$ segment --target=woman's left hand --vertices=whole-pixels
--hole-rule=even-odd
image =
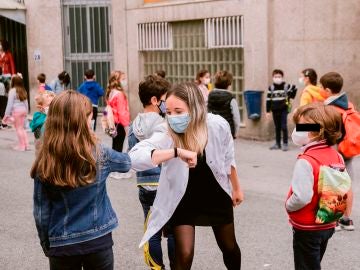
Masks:
[[[244,199],[244,195],[241,189],[237,189],[232,191],[232,195],[233,207],[235,207],[241,203]]]

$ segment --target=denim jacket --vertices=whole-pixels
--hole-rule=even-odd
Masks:
[[[49,248],[74,244],[87,241],[92,240],[105,235],[112,231],[119,224],[115,213],[111,205],[106,189],[106,180],[110,172],[128,172],[131,167],[131,162],[128,154],[118,152],[99,144],[99,152],[96,164],[97,167],[96,180],[91,184],[73,189],[58,187],[41,182],[39,178],[35,176],[34,183],[34,195],[33,193],[34,206],[33,213],[41,245],[46,255]]]

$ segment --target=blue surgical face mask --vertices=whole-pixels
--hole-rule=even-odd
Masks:
[[[160,104],[158,106],[157,104],[159,111],[159,113],[163,118],[166,114],[166,105],[164,100],[160,100]]]
[[[175,132],[178,133],[185,133],[190,121],[190,116],[187,112],[183,114],[170,116],[170,115],[167,116],[167,120],[171,129]]]

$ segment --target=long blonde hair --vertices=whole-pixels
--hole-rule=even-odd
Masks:
[[[63,92],[54,98],[51,103],[45,124],[45,129],[43,137],[43,142],[40,148],[40,151],[31,169],[31,178],[38,176],[43,182],[57,186],[74,188],[87,185],[95,181],[96,171],[96,149],[97,139],[88,126],[88,118],[92,112],[92,106],[88,98],[73,90],[69,90]]]
[[[167,92],[166,99],[170,97],[170,96],[174,96],[186,103],[189,109],[190,122],[184,134],[180,134],[176,133],[169,127],[169,132],[174,141],[176,147],[182,148],[196,152],[202,155],[206,146],[208,138],[208,131],[206,119],[207,117],[207,112],[206,108],[205,101],[202,94],[198,88],[195,83],[190,82],[186,82],[175,85],[171,90]]]
[[[121,71],[114,71],[110,74],[106,91],[106,100],[108,100],[111,92],[114,89],[116,89],[122,92],[126,98],[125,92],[121,85],[121,77],[126,74],[125,73]]]

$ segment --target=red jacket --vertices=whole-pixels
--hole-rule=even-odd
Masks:
[[[2,72],[5,76],[5,74],[10,74],[12,75],[16,73],[14,61],[12,55],[8,50],[7,53],[6,51],[2,57],[0,55],[0,67],[2,68]]]
[[[336,227],[336,222],[324,224],[319,224],[315,223],[316,215],[318,208],[320,198],[318,192],[318,181],[320,165],[327,165],[339,163],[343,164],[343,161],[336,150],[329,146],[323,143],[311,146],[306,149],[304,153],[299,155],[298,158],[307,160],[311,164],[313,171],[314,182],[313,189],[313,196],[311,202],[304,207],[299,210],[292,212],[288,212],[290,222],[293,227],[297,229],[304,230],[324,230]],[[287,199],[289,199],[292,194],[292,188],[290,187]],[[317,162],[321,160],[321,164]]]
[[[129,125],[130,121],[130,116],[127,97],[126,96],[123,92],[116,90],[111,90],[113,91],[117,91],[114,93],[110,93],[110,95],[109,99],[107,103],[112,109],[115,124],[120,124],[125,127]]]

